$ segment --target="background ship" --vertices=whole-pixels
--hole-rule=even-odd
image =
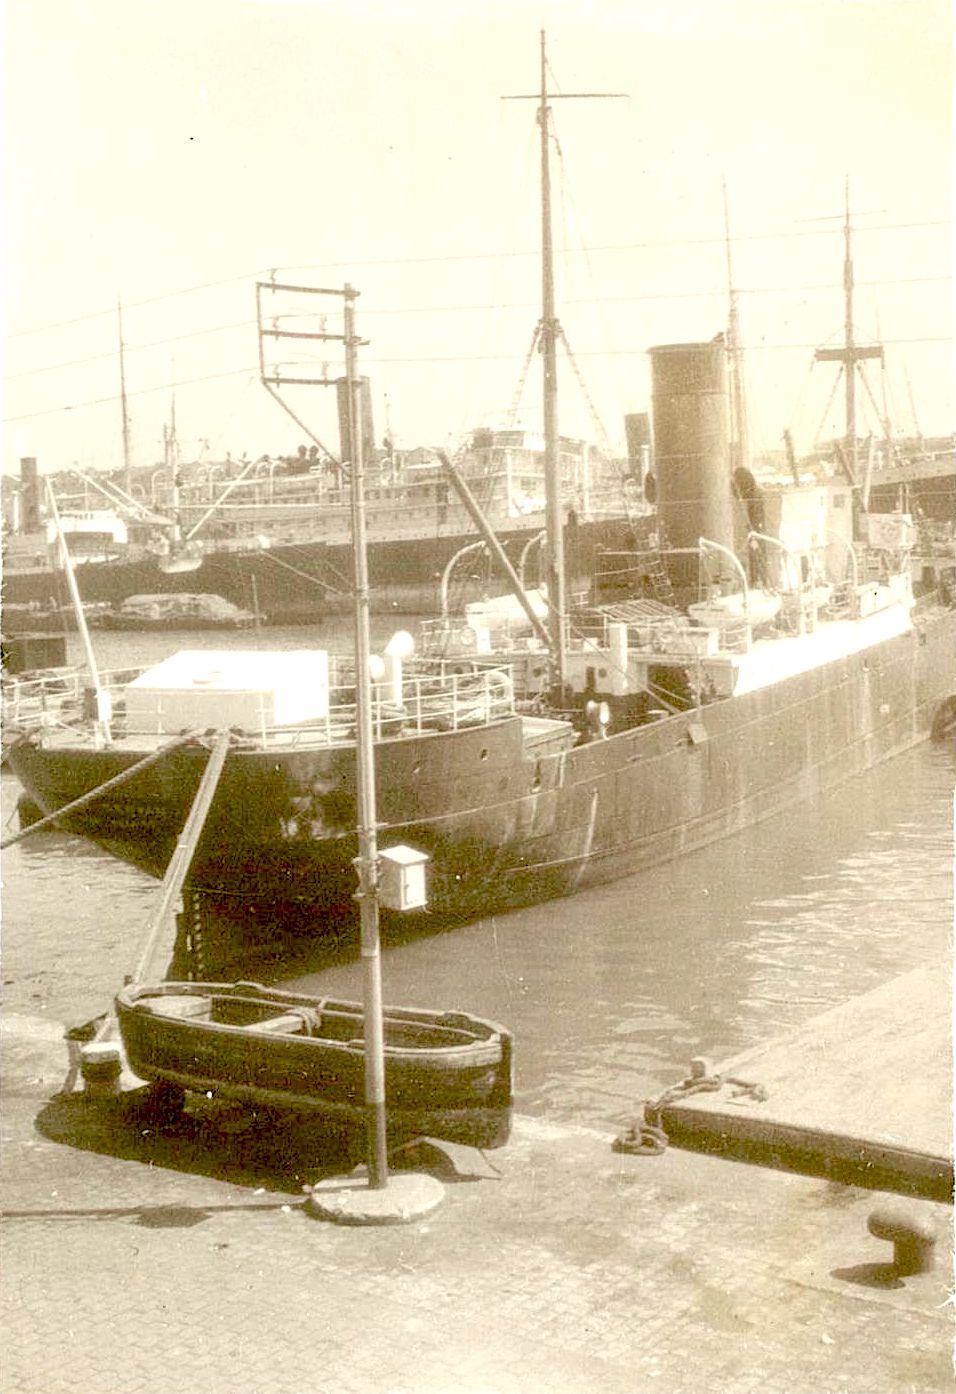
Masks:
[[[134,594],[196,591],[215,594],[273,624],[303,623],[351,611],[351,538],[348,495],[339,467],[302,449],[294,459],[194,465],[177,462],[162,471],[133,471],[124,488],[116,479],[65,474],[57,486],[61,517],[84,603],[117,605]],[[434,451],[376,451],[369,440],[368,557],[372,608],[376,612],[435,613],[445,569],[474,538],[473,525],[449,486]],[[19,485],[6,481],[3,593],[7,632],[35,627],[47,616],[54,625],[69,614],[69,599],[52,524],[43,515],[36,460],[22,460]],[[617,460],[579,440],[560,441],[569,575],[584,586],[600,550],[624,545],[634,512],[647,512],[633,469],[641,463]],[[475,429],[458,461],[501,538],[517,561],[544,529],[544,445],[541,437],[517,427]],[[487,569],[473,555],[467,569],[457,571],[457,588],[463,599],[480,598],[487,583]]]

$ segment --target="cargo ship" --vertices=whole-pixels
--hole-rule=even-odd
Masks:
[[[428,915],[450,921],[561,896],[679,857],[785,809],[796,799],[826,792],[948,726],[956,708],[956,624],[953,609],[930,594],[915,599],[909,566],[913,532],[905,515],[881,515],[872,527],[850,482],[758,484],[735,473],[729,435],[730,402],[725,339],[650,349],[658,531],[655,548],[606,553],[588,606],[574,611],[567,597],[557,429],[554,301],[547,276],[541,328],[545,391],[546,545],[542,616],[513,578],[530,633],[515,634],[496,623],[496,606],[459,625],[472,636],[456,653],[419,655],[407,634],[382,654],[373,709],[378,841],[427,856]],[[323,652],[237,652],[181,653],[119,688],[87,728],[24,730],[11,741],[8,759],[37,815],[63,810],[62,825],[159,876],[168,865],[209,759],[211,731],[231,730],[233,740],[193,853],[183,911],[197,937],[214,921],[339,933],[354,911],[357,777],[354,674]],[[546,173],[550,116],[542,35],[540,126],[542,167]],[[545,258],[550,254],[548,202],[544,202]]]

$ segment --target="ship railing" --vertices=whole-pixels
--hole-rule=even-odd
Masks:
[[[428,672],[402,674],[400,702],[390,684],[375,681],[372,685],[372,732],[378,741],[487,725],[515,714],[513,679],[509,670],[500,666],[458,665],[445,663]],[[254,721],[233,730],[236,743],[242,747],[274,750],[323,748],[355,744],[358,719],[353,685],[332,686],[325,716],[296,724],[275,725],[266,694],[259,695]],[[122,733],[127,737],[144,736],[152,739],[175,733],[183,723],[176,715],[178,703],[175,694],[166,702],[160,694],[148,711],[122,723]]]
[[[434,618],[422,620],[419,626],[419,635],[422,652],[426,657],[458,662],[471,658],[480,663],[483,657],[476,653],[479,643],[479,631],[459,618],[449,619]],[[486,631],[491,649],[496,652],[534,652],[541,648],[541,641],[532,633],[527,618],[522,617],[494,617],[477,628]],[[495,663],[494,657],[485,657],[484,664]]]
[[[668,659],[703,657],[712,652],[731,653],[746,653],[751,645],[751,626],[745,618],[728,615],[723,618],[715,637],[714,627],[695,624],[690,619],[660,602],[648,598],[631,600],[604,606],[589,619],[577,626],[581,640],[606,651],[613,647],[611,626],[625,624],[628,650],[650,657],[666,655]]]
[[[61,726],[70,726],[84,719],[92,709],[93,691],[88,670],[83,666],[33,670],[23,675],[4,675],[2,689],[2,721],[4,728],[30,732]],[[126,684],[142,670],[137,668],[100,671],[100,686],[111,693],[114,709],[119,702]]]

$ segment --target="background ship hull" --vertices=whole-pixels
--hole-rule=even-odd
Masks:
[[[79,562],[74,566],[82,602],[118,604],[130,596],[144,593],[209,592],[264,616],[271,623],[284,624],[314,621],[328,615],[351,613],[354,607],[350,581],[353,571],[351,544],[344,542],[312,542],[307,544],[215,551],[202,555],[198,568],[181,572],[163,571],[160,558],[150,555],[134,560]],[[456,533],[370,542],[368,554],[372,608],[379,613],[432,614],[438,612],[440,579],[448,562],[461,548],[475,541],[474,533]],[[624,518],[582,522],[568,528],[567,550],[569,574],[584,581],[593,572],[597,555],[603,550],[620,550],[627,542],[630,526]],[[63,574],[46,569],[19,571],[7,568],[2,582],[6,607],[32,604],[68,606],[69,599]],[[512,556],[542,527],[539,518],[531,528],[526,524],[501,533],[501,542],[512,545]],[[480,598],[486,588],[481,567],[476,563],[470,568],[483,576],[455,593],[459,604]]]
[[[524,755],[520,717],[488,727],[379,743],[376,753],[380,846],[406,842],[429,853],[429,914],[449,921],[553,898],[669,860],[748,826],[805,796],[832,788],[927,737],[941,704],[956,691],[953,613],[935,609],[913,631],[761,690],[536,760]],[[355,750],[341,748],[285,754],[244,751],[230,753],[193,863],[191,882],[210,912],[233,921],[303,927],[333,933],[354,914]],[[163,874],[206,763],[203,751],[184,747],[67,825],[155,875]],[[44,751],[25,743],[11,749],[9,761],[30,796],[45,812],[61,805],[134,763],[136,752]]]

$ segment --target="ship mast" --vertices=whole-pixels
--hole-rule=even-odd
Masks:
[[[883,359],[883,346],[858,346],[855,339],[853,307],[854,275],[852,252],[849,188],[849,178],[847,177],[845,189],[844,245],[844,279],[845,303],[844,345],[840,348],[816,350],[816,361],[833,361],[841,363],[845,378],[845,448],[848,467],[853,481],[858,483],[858,442],[856,416],[856,375],[858,364],[867,359]]]
[[[547,81],[546,32],[540,30],[540,86],[537,94],[522,94],[504,99],[538,100],[537,119],[540,134],[542,314],[537,333],[543,364],[543,420],[545,452],[546,542],[546,570],[554,688],[560,701],[564,697],[567,677],[567,622],[564,554],[562,484],[559,446],[556,349],[563,332],[555,310],[555,298],[549,150],[551,109]],[[555,94],[562,99],[622,97],[623,93],[576,92]]]
[[[556,354],[558,327],[555,311],[549,151],[550,121],[547,84],[546,35],[542,29],[540,39],[540,102],[537,115],[540,134],[541,183],[542,291],[541,345],[543,368],[543,419],[545,446],[546,560],[547,589],[550,611],[555,684],[560,694],[565,690],[567,669],[567,634],[561,476],[558,434],[557,369]]]
[[[131,471],[130,430],[125,379],[124,345],[121,302],[118,298],[117,306],[119,345],[119,359],[122,423],[123,458],[124,466],[124,487],[127,493],[131,493]]]
[[[739,308],[733,273],[726,179],[722,182],[724,213],[726,258],[729,301],[727,342],[727,356],[730,374],[731,436],[731,461],[733,470],[740,468],[749,469],[749,439],[743,366],[743,354],[739,320]]]

